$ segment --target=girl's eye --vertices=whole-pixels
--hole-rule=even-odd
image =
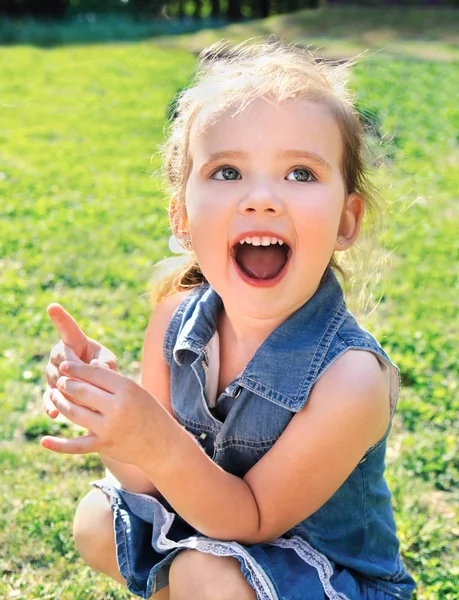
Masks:
[[[291,181],[306,182],[317,181],[311,171],[305,168],[295,168],[288,174],[286,179]]]
[[[231,167],[223,167],[215,171],[211,176],[211,178],[217,180],[223,180],[228,181],[241,179],[241,175],[235,168]]]

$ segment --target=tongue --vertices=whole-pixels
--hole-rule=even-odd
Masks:
[[[269,279],[274,277],[281,271],[285,264],[287,259],[286,253],[287,249],[280,245],[260,246],[254,246],[251,244],[244,244],[238,250],[236,259],[239,266],[250,276],[257,279]]]

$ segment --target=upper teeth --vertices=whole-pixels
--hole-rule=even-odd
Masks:
[[[270,244],[274,244],[279,243],[277,244],[282,245],[285,243],[277,237],[261,236],[263,237],[257,236],[253,236],[244,238],[239,241],[240,244],[248,243],[257,246],[269,246]]]

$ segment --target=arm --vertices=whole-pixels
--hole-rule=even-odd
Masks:
[[[318,510],[338,489],[351,473],[367,450],[381,438],[388,426],[390,418],[388,393],[377,359],[370,352],[350,350],[340,357],[321,377],[315,385],[305,408],[296,415],[276,443],[242,479],[227,473],[210,460],[198,447],[183,435],[177,435],[166,460],[153,468],[159,469],[160,476],[156,480],[159,489],[181,516],[205,535],[219,539],[234,540],[244,544],[260,543],[274,539]],[[146,466],[146,473],[153,467]]]
[[[58,383],[59,389],[76,402],[57,397],[57,406],[61,413],[95,433],[72,440],[43,438],[42,445],[55,451],[77,453],[102,450],[114,458],[122,458],[136,464],[155,484],[164,497],[185,520],[202,533],[212,538],[237,541],[244,544],[260,543],[274,539],[318,510],[337,490],[351,473],[367,450],[380,439],[386,430],[390,420],[388,392],[376,357],[369,352],[349,350],[327,369],[314,386],[307,404],[291,421],[284,432],[274,445],[242,479],[226,472],[210,459],[187,431],[179,425],[163,405],[129,379],[113,372],[76,363],[62,364],[64,376]]]

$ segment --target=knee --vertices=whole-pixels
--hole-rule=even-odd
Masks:
[[[103,564],[104,558],[111,554],[114,547],[113,516],[108,500],[100,490],[94,489],[87,494],[78,505],[73,524],[73,535],[76,546],[84,561],[92,568],[99,571],[103,570]]]
[[[239,563],[235,558],[219,557],[193,550],[187,550],[179,553],[172,563],[169,576],[170,600],[187,600],[191,598],[198,600],[256,600],[255,592],[246,581],[240,569]]]

